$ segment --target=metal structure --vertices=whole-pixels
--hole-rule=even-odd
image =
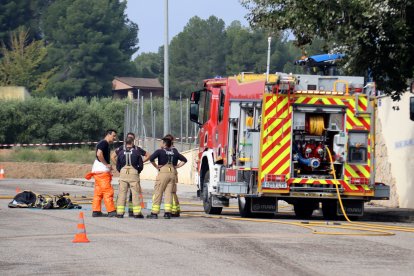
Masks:
[[[160,116],[157,117],[158,112],[155,108],[152,93],[146,101],[142,95],[139,99],[129,101],[125,108],[124,117],[124,126],[123,130],[124,136],[129,132],[135,133],[140,146],[151,152],[160,146],[158,141],[164,136],[162,130],[164,123]],[[176,147],[181,151],[189,150],[197,147],[196,134],[198,127],[195,123],[190,123],[188,113],[189,100],[181,98],[173,106],[172,113],[179,119],[173,124],[174,128],[171,129],[171,133],[176,137]],[[183,109],[185,105],[186,110]]]
[[[389,199],[389,187],[374,180],[374,132],[373,128],[374,114],[370,99],[371,91],[364,91],[364,78],[347,76],[303,75],[276,74],[270,75],[244,73],[237,76],[204,80],[204,90],[193,92],[191,96],[190,119],[200,125],[199,138],[198,171],[198,196],[202,197],[205,213],[218,214],[229,204],[229,198],[238,198],[240,215],[247,216],[258,213],[272,214],[277,212],[277,200],[283,200],[294,205],[295,214],[301,218],[309,218],[321,202],[324,216],[328,219],[341,214],[338,205],[336,186],[343,200],[347,214],[356,216],[363,214],[363,203],[375,199]]]
[[[169,41],[168,18],[168,0],[164,0],[164,21],[165,25],[164,56],[164,117],[164,135],[170,133],[170,116],[169,93]]]

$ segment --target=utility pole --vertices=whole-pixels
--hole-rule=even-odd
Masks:
[[[266,82],[270,81],[269,80],[270,63],[270,59],[271,47],[271,38],[269,35],[268,40],[268,45],[267,62],[266,78]]]
[[[187,109],[186,118],[186,142],[188,145],[189,141],[189,100],[187,97],[186,102],[186,111]]]
[[[137,141],[139,144],[139,139],[141,138],[140,133],[140,126],[139,122],[140,110],[140,102],[139,104],[140,96],[140,89],[138,89],[137,92],[137,103],[136,116],[134,122],[135,127],[133,131],[137,136],[138,137],[138,141]]]
[[[164,14],[165,28],[164,57],[164,135],[170,133],[170,116],[169,95],[169,52],[168,45],[169,41],[168,36],[168,0],[164,0]]]
[[[180,139],[181,145],[181,151],[183,151],[183,109],[182,100],[181,91],[180,93],[180,137],[181,141]]]

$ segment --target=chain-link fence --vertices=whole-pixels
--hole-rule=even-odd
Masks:
[[[163,105],[163,99],[158,97],[153,98],[151,92],[150,97],[145,98],[138,93],[138,98],[130,101],[125,107],[124,118],[124,137],[129,131],[136,135],[139,145],[146,150],[151,152],[160,147],[160,139],[164,136],[163,129],[163,114],[164,110]],[[170,126],[171,134],[175,137],[174,146],[180,151],[186,151],[197,147],[198,143],[197,139],[198,135],[198,125],[189,121],[189,99],[181,99],[181,95],[179,100],[170,100]]]

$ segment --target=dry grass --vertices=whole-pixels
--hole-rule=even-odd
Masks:
[[[92,164],[95,158],[95,151],[88,148],[84,148],[67,150],[53,150],[45,148],[18,148],[14,149],[4,149],[0,150],[0,162],[30,162],[53,163],[63,163],[86,164]]]

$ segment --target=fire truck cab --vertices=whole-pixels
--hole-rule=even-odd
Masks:
[[[241,216],[248,217],[258,214],[273,214],[277,212],[278,201],[282,200],[293,205],[296,216],[300,218],[308,218],[312,216],[313,211],[322,205],[323,216],[327,219],[333,219],[342,213],[338,207],[337,186],[348,216],[363,216],[364,203],[373,199],[389,199],[389,187],[381,183],[375,183],[374,132],[374,113],[371,101],[373,85],[365,84],[363,77],[339,76],[278,74],[268,75],[243,73],[233,77],[208,79],[204,81],[204,89],[191,93],[190,120],[199,124],[199,150],[197,162],[197,175],[198,195],[203,201],[204,211],[209,214],[220,214],[223,208],[229,206],[229,199],[237,198]]]

